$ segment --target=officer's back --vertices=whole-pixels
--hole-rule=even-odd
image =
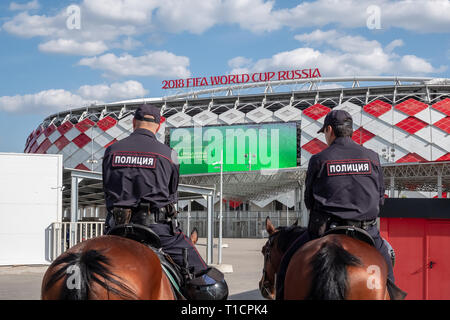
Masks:
[[[383,176],[378,156],[375,152],[355,143],[350,135],[336,138],[330,146],[310,159],[309,168],[309,176],[306,181],[307,187],[310,191],[305,200],[312,210],[337,216],[343,219],[360,220],[370,220],[376,218],[379,212],[379,206],[383,204],[384,198],[384,189]]]
[[[150,116],[136,114],[133,121],[134,131],[126,138],[115,143],[106,149],[103,164],[103,175],[107,208],[120,207],[136,207],[142,202],[149,202],[153,208],[160,208],[166,205],[177,201],[176,195],[179,177],[179,167],[176,152],[166,145],[158,141],[152,131],[144,128],[136,128],[136,119],[141,121],[144,127],[148,125],[159,126],[160,117],[156,112]]]

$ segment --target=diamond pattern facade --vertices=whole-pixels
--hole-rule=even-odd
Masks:
[[[361,106],[347,101],[335,107],[335,109],[344,109],[352,115],[354,124],[354,132],[352,138],[355,142],[375,151],[380,155],[380,159],[383,163],[390,162],[402,163],[407,162],[438,161],[445,161],[450,159],[450,98],[447,98],[430,105],[416,99],[410,98],[396,104],[391,104],[378,99]],[[319,103],[303,110],[301,122],[301,166],[307,166],[309,160],[312,155],[321,151],[325,144],[324,134],[316,134],[322,126],[325,115],[331,110]]]
[[[347,101],[333,108],[346,110],[352,115],[354,122],[354,131],[352,140],[378,153],[382,162],[395,162],[450,161],[450,97],[428,104],[415,98],[409,98],[393,104],[384,101],[380,98],[365,104],[359,100],[358,104]],[[101,162],[104,152],[107,147],[132,133],[132,115],[120,117],[106,116],[97,121],[85,118],[78,122],[68,121],[61,123],[52,123],[46,127],[39,126],[27,138],[24,151],[28,153],[56,153],[63,154],[64,167],[88,170],[101,171]],[[204,111],[192,117],[182,112],[175,113],[164,122],[157,137],[160,141],[164,140],[164,126],[178,127],[183,126],[219,124],[229,125],[243,123],[280,122],[295,121],[299,122],[300,132],[300,165],[306,167],[311,156],[321,151],[327,147],[324,135],[316,132],[322,127],[325,117],[332,109],[318,102],[308,107],[286,106],[273,112],[263,107],[259,107],[246,113],[235,109],[231,109],[218,115],[208,111]]]

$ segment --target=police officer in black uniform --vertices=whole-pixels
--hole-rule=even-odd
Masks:
[[[284,255],[276,281],[280,284],[277,289],[277,294],[282,300],[284,278],[288,262],[298,247],[309,241],[322,236],[331,226],[348,225],[359,227],[367,231],[374,240],[376,248],[385,258],[388,268],[388,289],[391,296],[403,298],[405,294],[395,286],[391,257],[387,247],[380,235],[376,222],[381,207],[384,203],[384,188],[383,173],[378,156],[375,152],[355,143],[352,139],[353,129],[352,115],[343,110],[332,110],[325,118],[323,127],[317,132],[325,134],[326,141],[329,147],[310,158],[306,177],[304,198],[306,206],[310,212],[308,230],[296,240],[296,245]]]
[[[325,118],[323,127],[317,133],[324,133],[326,141],[329,147],[319,153],[312,156],[309,162],[305,184],[305,192],[304,197],[306,206],[310,211],[310,218],[308,228],[311,238],[321,237],[332,225],[349,225],[358,227],[367,231],[374,240],[376,249],[382,254],[386,261],[388,268],[388,289],[391,295],[395,293],[391,290],[401,290],[394,286],[394,277],[391,257],[388,249],[380,235],[376,222],[381,207],[384,203],[384,186],[383,171],[381,167],[378,154],[352,141],[353,125],[351,114],[343,110],[332,110]]]
[[[160,109],[152,105],[144,104],[136,110],[133,121],[133,132],[127,137],[113,144],[106,149],[103,160],[103,183],[107,210],[108,212],[105,225],[106,233],[116,224],[114,212],[130,214],[129,222],[143,225],[150,228],[160,237],[162,249],[167,254],[180,266],[184,264],[183,248],[187,248],[187,256],[188,264],[194,274],[200,274],[209,269],[192,243],[177,226],[176,216],[177,212],[173,204],[177,202],[177,191],[179,179],[179,166],[177,154],[174,150],[157,140],[155,135],[160,125]],[[210,292],[212,288],[208,288],[213,299],[216,292]],[[207,295],[200,298],[208,298]]]

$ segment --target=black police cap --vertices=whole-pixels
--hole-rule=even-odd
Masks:
[[[144,104],[140,106],[139,106],[135,112],[134,117],[136,119],[141,121],[154,122],[159,124],[160,122],[160,109],[153,105],[148,104]],[[155,119],[147,118],[145,118],[146,115],[151,116]]]
[[[343,125],[352,126],[352,118],[350,114],[347,111],[343,110],[332,110],[326,115],[323,126],[317,133],[319,133],[324,132],[325,128],[329,125],[333,127],[334,129],[336,126]]]

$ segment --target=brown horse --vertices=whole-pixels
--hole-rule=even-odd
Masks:
[[[292,257],[287,268],[284,284],[284,299],[289,300],[315,299],[320,300],[388,300],[389,296],[386,285],[388,268],[383,256],[372,246],[364,242],[344,235],[331,234],[308,242],[298,249]],[[283,255],[289,247],[306,229],[298,226],[296,221],[292,226],[275,228],[267,216],[266,223],[266,229],[270,237],[262,249],[264,257],[264,266],[262,279],[259,283],[261,294],[268,299],[275,299],[276,274],[280,265]]]
[[[57,300],[61,299],[76,300],[172,300],[176,299],[169,280],[163,271],[159,258],[149,247],[134,240],[112,235],[106,235],[84,241],[71,248],[58,257],[48,268],[43,279],[41,291],[41,298],[45,300]],[[191,240],[195,244],[198,238],[197,231],[191,232]]]

